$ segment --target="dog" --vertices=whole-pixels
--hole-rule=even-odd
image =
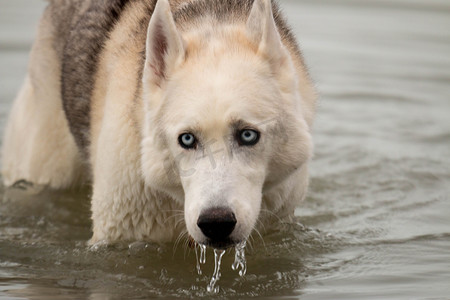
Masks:
[[[11,110],[4,137],[2,152],[2,177],[5,185],[10,186],[17,182],[28,182],[54,189],[64,189],[87,184],[92,185],[91,209],[93,225],[91,243],[145,240],[160,243],[172,241],[184,234],[199,244],[220,248],[231,247],[246,240],[254,231],[264,231],[264,225],[276,219],[288,220],[304,198],[308,188],[308,166],[313,150],[311,132],[317,96],[295,38],[274,0],[50,0],[41,20],[36,40],[32,48],[27,76]]]

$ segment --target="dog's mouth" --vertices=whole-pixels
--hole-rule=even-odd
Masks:
[[[201,244],[217,249],[222,249],[224,250],[237,245],[238,243],[238,242],[230,238],[226,238],[228,239],[220,240],[214,240],[208,239],[203,243]]]
[[[229,238],[223,240],[219,240],[205,239],[207,240],[201,242],[197,242],[191,235],[189,238],[189,245],[192,249],[193,248],[197,245],[202,245],[216,249],[220,249],[225,250],[234,247],[240,243],[240,242],[233,239]]]

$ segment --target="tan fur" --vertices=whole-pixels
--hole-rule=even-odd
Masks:
[[[256,0],[251,27],[244,19],[230,24],[217,24],[217,20],[206,19],[188,24],[174,22],[166,0],[160,0],[157,14],[168,43],[165,64],[166,78],[160,78],[150,63],[155,50],[150,49],[152,38],[140,22],[149,20],[147,14],[152,3],[144,0],[135,2],[125,9],[103,48],[97,68],[91,101],[89,162],[93,185],[92,209],[93,229],[92,243],[102,241],[135,240],[168,241],[187,231],[197,242],[205,243],[196,223],[200,211],[215,205],[227,205],[235,211],[238,222],[233,239],[239,241],[247,238],[255,227],[257,218],[262,224],[270,219],[264,211],[283,219],[292,216],[294,208],[305,196],[308,184],[308,162],[312,154],[310,130],[313,120],[316,95],[300,53],[291,39],[277,31],[272,15],[262,15],[271,12],[268,0]],[[53,26],[48,15],[43,18],[38,40],[33,48],[29,76],[13,107],[5,136],[3,152],[3,177],[8,186],[21,179],[57,188],[65,188],[75,184],[86,171],[82,166],[80,156],[65,119],[58,93],[60,61],[53,47]],[[237,121],[244,121],[262,132],[262,142],[253,148],[235,149],[227,143],[234,138],[233,127]],[[178,135],[187,128],[195,131],[206,146],[210,143],[212,154],[199,157],[196,153],[183,150],[177,142]],[[169,7],[174,11],[194,0],[172,0]],[[46,105],[33,105],[41,99],[46,99]],[[189,176],[185,171],[196,171]],[[38,78],[47,78],[44,84]],[[259,24],[260,19],[268,22]]]
[[[11,185],[20,180],[26,180],[35,184],[44,185],[58,189],[76,186],[87,180],[86,176],[88,176],[75,143],[69,131],[68,125],[63,111],[59,93],[60,62],[53,47],[54,28],[48,15],[45,15],[41,22],[37,40],[32,48],[28,73],[20,93],[14,102],[7,125],[3,141],[2,158],[2,174],[4,182],[7,186]]]
[[[119,24],[106,45],[99,67],[94,95],[92,102],[91,162],[94,182],[92,205],[93,219],[102,222],[94,222],[92,243],[102,240],[142,240],[165,241],[173,240],[180,233],[183,223],[177,225],[179,218],[174,217],[182,207],[170,201],[165,201],[166,196],[150,190],[145,186],[141,176],[140,167],[140,128],[142,111],[140,103],[135,101],[140,63],[138,58],[143,49],[138,37],[127,34],[138,26],[137,22],[145,11],[145,4],[138,3],[124,12]],[[151,211],[161,211],[158,215],[154,216]],[[135,215],[148,215],[144,218],[140,217],[136,218]],[[114,205],[112,210],[104,206]],[[111,202],[104,202],[105,198],[109,198]],[[115,140],[114,145],[107,141]]]

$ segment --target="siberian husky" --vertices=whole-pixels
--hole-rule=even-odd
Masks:
[[[93,233],[90,243],[142,240],[160,242],[173,240],[183,233],[200,244],[223,248],[245,241],[251,234],[274,216],[278,219],[288,219],[305,196],[308,184],[308,163],[312,154],[311,128],[315,108],[316,94],[295,39],[276,3],[269,0],[51,0],[43,16],[31,54],[28,72],[22,88],[12,107],[3,142],[3,181],[8,187],[21,180],[55,189],[63,189],[82,184],[93,184],[92,209]]]

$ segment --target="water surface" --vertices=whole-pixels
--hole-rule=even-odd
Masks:
[[[248,271],[244,279],[232,271],[233,253],[224,254],[218,298],[248,298],[252,297],[298,299],[450,299],[450,3],[446,0],[395,0],[389,1],[359,0],[295,1],[280,1],[298,37],[311,72],[321,94],[314,131],[315,157],[311,167],[311,189],[305,203],[296,210],[297,224],[277,224],[263,240],[256,236],[247,252]],[[6,190],[2,187],[0,209],[0,298],[9,299],[143,299],[155,296],[186,298],[207,296],[206,287],[213,270],[212,250],[208,252],[207,263],[201,276],[196,273],[195,252],[185,244],[155,245],[140,243],[88,249],[84,243],[90,238],[89,191],[65,192]],[[0,0],[0,129],[3,129],[8,110],[25,74],[27,60],[37,21],[45,2],[25,0]]]

